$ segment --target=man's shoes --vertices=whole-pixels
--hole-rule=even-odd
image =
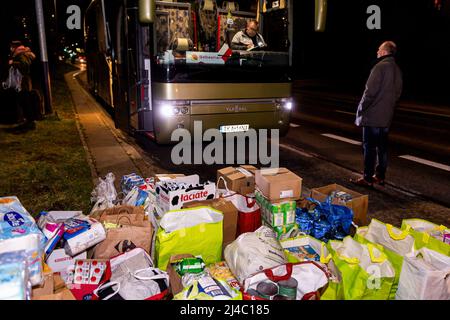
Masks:
[[[356,185],[373,188],[373,183],[368,181],[363,178],[355,179],[351,178],[350,181],[351,182]]]
[[[373,177],[373,181],[376,185],[377,184],[381,186],[384,186],[385,184],[385,180],[383,179],[381,179],[375,175]]]

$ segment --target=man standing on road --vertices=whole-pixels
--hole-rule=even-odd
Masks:
[[[351,181],[357,185],[373,187],[373,182],[384,186],[385,175],[387,167],[388,158],[387,154],[388,134],[391,125],[395,107],[402,91],[402,74],[400,69],[396,63],[394,57],[397,50],[396,44],[391,41],[385,41],[379,48],[377,54],[378,59],[376,64],[372,69],[369,77],[367,81],[364,93],[357,110],[355,125],[363,127],[364,177]]]

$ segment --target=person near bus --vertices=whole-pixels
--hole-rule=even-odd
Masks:
[[[391,41],[386,41],[381,44],[377,53],[377,61],[371,72],[366,84],[365,90],[358,106],[355,123],[358,126],[362,127],[363,131],[364,176],[358,179],[351,179],[352,182],[358,185],[372,187],[374,183],[384,185],[385,177],[388,161],[387,149],[388,147],[388,136],[394,113],[395,107],[401,95],[403,83],[402,78],[402,73],[394,58],[397,51],[397,47],[395,43]]]
[[[255,48],[262,48],[267,46],[262,36],[258,31],[259,29],[259,22],[255,20],[251,20],[247,22],[247,27],[243,30],[237,32],[234,36],[232,40],[231,48],[235,50],[247,50]]]
[[[22,125],[27,128],[34,128],[35,126],[32,107],[29,102],[30,93],[32,90],[31,67],[32,63],[36,58],[36,57],[29,47],[24,46],[20,41],[12,41],[10,45],[10,54],[9,65],[20,72],[22,79],[20,87],[20,91],[17,96],[17,106],[19,110],[19,114],[23,123]]]

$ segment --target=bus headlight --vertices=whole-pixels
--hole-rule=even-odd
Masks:
[[[283,109],[287,111],[291,111],[293,108],[293,102],[290,100],[285,100],[287,101],[283,101]]]
[[[163,103],[160,108],[160,112],[163,117],[168,118],[169,118],[175,115],[175,109],[173,105],[169,103]]]

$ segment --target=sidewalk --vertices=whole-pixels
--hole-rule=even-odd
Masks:
[[[91,166],[91,171],[96,184],[98,177],[103,177],[110,172],[114,173],[116,178],[115,185],[119,189],[120,180],[122,176],[132,173],[136,173],[142,176],[151,176],[156,171],[152,164],[147,163],[132,146],[126,143],[125,139],[120,131],[115,129],[113,121],[103,108],[85,91],[79,83],[76,77],[80,72],[72,72],[65,75],[65,79],[70,90],[78,121],[80,134],[82,140],[88,156],[88,160]]]

